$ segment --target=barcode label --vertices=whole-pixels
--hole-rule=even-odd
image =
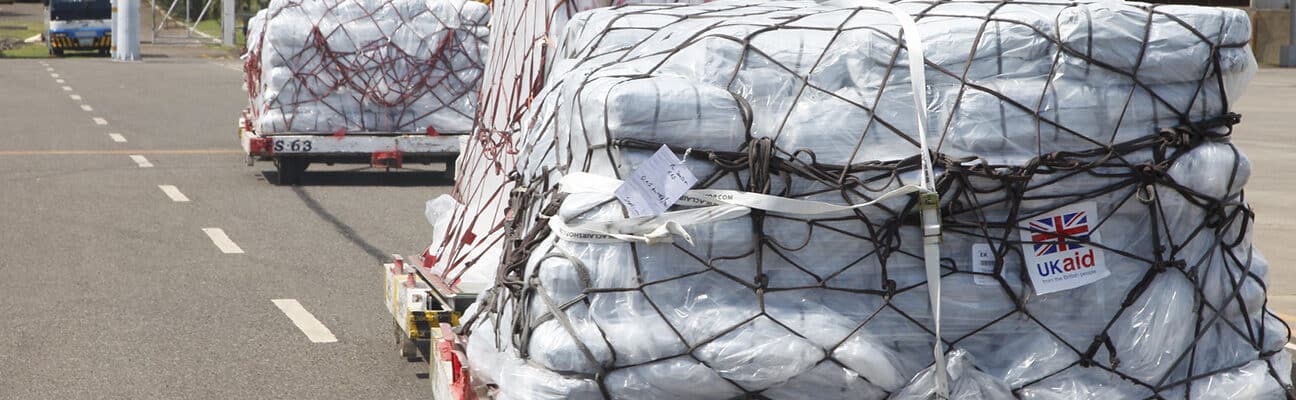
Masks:
[[[974,284],[986,286],[992,285],[998,285],[997,280],[992,276],[981,274],[993,274],[995,267],[995,256],[989,244],[979,243],[973,245],[971,249],[972,255],[972,271],[977,273],[974,277]]]

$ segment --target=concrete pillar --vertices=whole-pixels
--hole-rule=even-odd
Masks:
[[[111,36],[110,51],[111,57],[117,57],[117,50],[118,42],[121,37],[118,32],[118,20],[119,14],[118,10],[119,4],[119,0],[110,0],[111,8]]]
[[[225,46],[235,46],[235,27],[236,23],[235,12],[236,0],[221,0],[222,12],[221,11],[222,43]]]
[[[1281,48],[1280,53],[1280,66],[1285,67],[1296,67],[1296,0],[1291,0],[1288,9],[1290,16],[1290,22],[1289,41],[1288,45]]]
[[[117,0],[119,12],[114,34],[114,39],[117,44],[117,51],[113,59],[124,61],[136,61],[140,59],[139,49],[140,41],[139,35],[140,31],[140,0]]]

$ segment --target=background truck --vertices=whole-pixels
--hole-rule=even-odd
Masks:
[[[109,0],[46,0],[46,29],[45,34],[48,50],[51,55],[62,56],[66,50],[97,51],[99,55],[107,56],[111,48],[112,14],[112,6]]]

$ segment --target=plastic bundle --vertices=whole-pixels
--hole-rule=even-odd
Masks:
[[[1284,398],[1290,385],[1289,329],[1265,305],[1266,260],[1251,246],[1251,213],[1243,194],[1251,164],[1229,140],[1236,118],[1228,109],[1255,72],[1246,14],[1240,10],[1128,3],[907,1],[893,3],[916,20],[919,32],[904,32],[895,15],[869,2],[719,2],[695,6],[629,6],[577,14],[562,37],[551,77],[524,120],[504,258],[491,288],[466,318],[469,362],[478,380],[497,386],[500,399],[924,399],[934,394],[934,374],[948,373],[952,398],[1002,399],[1170,398],[1175,399]],[[764,194],[795,205],[861,205],[919,180],[919,132],[907,56],[918,35],[926,48],[924,97],[944,231],[941,249],[941,337],[936,337],[923,261],[922,238],[914,196],[890,197],[870,206],[812,213],[725,203],[725,196]],[[598,184],[628,178],[664,144],[670,148],[713,197],[696,196],[655,217],[630,218],[626,206]],[[949,365],[936,372],[932,352],[939,339]]]
[[[445,277],[448,282],[462,283],[467,287],[474,288],[492,283],[494,271],[500,261],[509,191],[514,187],[509,177],[517,157],[514,138],[521,133],[523,111],[541,90],[555,57],[560,58],[554,45],[573,15],[591,9],[645,3],[701,3],[703,0],[534,0],[493,3],[491,20],[491,42],[509,44],[492,53],[486,64],[473,139],[464,144],[457,165],[458,174],[452,196],[455,208],[448,213],[439,213],[446,228],[433,236],[423,256],[424,266]]]
[[[248,52],[244,55],[246,83],[250,97],[250,115],[261,132],[425,132],[429,127],[441,132],[467,132],[471,129],[484,62],[488,52],[487,5],[465,0],[276,0],[249,21]]]

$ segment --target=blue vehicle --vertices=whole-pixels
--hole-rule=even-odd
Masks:
[[[46,30],[45,34],[47,46],[51,55],[62,56],[65,50],[96,51],[101,55],[108,55],[111,48],[112,12],[110,0],[46,0]]]

